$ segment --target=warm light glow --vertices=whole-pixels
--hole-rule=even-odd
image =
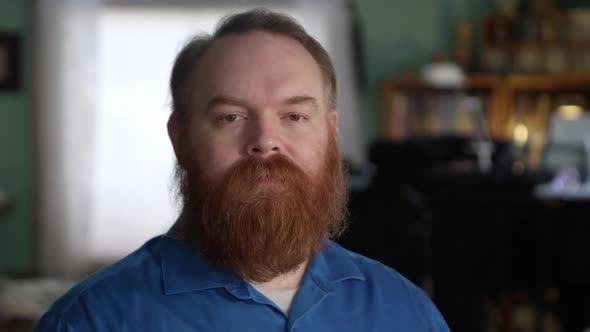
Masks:
[[[560,116],[564,118],[569,120],[573,120],[578,118],[582,115],[583,111],[582,107],[578,105],[563,105],[559,107],[558,111]]]
[[[523,124],[519,124],[515,126],[513,134],[513,139],[516,145],[520,146],[524,146],[526,143],[528,139],[528,128]]]
[[[516,161],[512,166],[512,170],[513,174],[519,176],[524,174],[525,170],[525,166],[523,162],[521,161]]]

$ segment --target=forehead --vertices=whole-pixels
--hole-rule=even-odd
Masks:
[[[325,90],[320,67],[310,53],[298,42],[288,37],[267,32],[255,31],[242,34],[235,34],[222,37],[214,42],[204,55],[197,68],[193,94],[197,100],[204,102],[216,95],[229,95],[258,102],[271,103],[286,99],[298,95],[308,95],[323,101]]]

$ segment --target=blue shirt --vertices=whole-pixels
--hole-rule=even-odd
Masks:
[[[59,299],[39,321],[35,331],[270,331],[336,331],[340,332],[399,331],[449,331],[448,327],[438,311],[423,291],[396,272],[378,262],[349,251],[332,242],[327,242],[325,248],[312,259],[293,302],[289,316],[236,274],[215,269],[186,244],[167,236],[160,236],[150,240],[138,250],[116,263],[96,273],[72,289]]]

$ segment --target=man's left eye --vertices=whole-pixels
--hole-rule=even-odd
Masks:
[[[300,121],[304,119],[302,115],[298,114],[291,114],[288,116],[291,121],[296,121],[296,122]]]

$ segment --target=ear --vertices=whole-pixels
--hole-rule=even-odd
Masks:
[[[328,120],[329,124],[333,129],[335,133],[339,136],[339,126],[338,128],[339,120],[338,113],[334,110],[330,110],[328,116]]]
[[[182,115],[177,111],[173,111],[170,116],[167,123],[167,128],[168,134],[174,150],[177,160],[179,157],[179,153],[181,145],[180,139],[181,133],[181,121]]]

